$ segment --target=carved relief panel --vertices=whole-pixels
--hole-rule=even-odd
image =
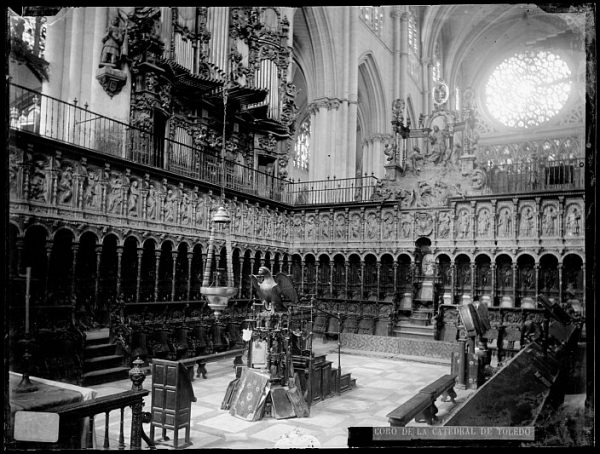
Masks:
[[[578,236],[582,235],[582,212],[581,207],[578,203],[567,204],[565,211],[564,223],[565,229],[565,236],[569,237]]]
[[[520,237],[531,237],[535,236],[536,228],[536,217],[535,206],[531,203],[525,203],[520,207],[519,214],[519,228],[518,232]]]
[[[331,236],[331,222],[329,214],[324,214],[320,216],[319,223],[319,238],[324,241],[329,241]]]
[[[437,234],[438,239],[448,239],[450,235],[451,227],[451,212],[440,212],[438,215]]]
[[[347,231],[346,218],[343,213],[336,213],[334,220],[334,240],[345,240],[347,235]]]
[[[469,239],[471,232],[471,216],[469,210],[466,208],[462,208],[458,211],[457,218],[455,227],[456,231],[455,233],[457,239]]]
[[[413,217],[412,213],[402,213],[400,220],[400,237],[404,239],[408,239],[412,237],[413,227]]]
[[[508,206],[501,206],[498,211],[497,228],[497,236],[500,238],[510,238],[512,235],[512,208]]]
[[[378,217],[376,212],[372,211],[367,211],[365,214],[365,236],[367,240],[379,240],[379,228],[380,226]]]
[[[306,216],[305,233],[305,239],[308,241],[314,241],[316,238],[315,214],[309,214]]]
[[[396,240],[396,231],[395,212],[391,210],[387,210],[382,213],[382,240]]]
[[[350,215],[349,234],[349,239],[354,240],[358,240],[362,239],[362,217],[360,213],[355,212]]]
[[[558,229],[559,213],[557,204],[553,202],[545,202],[542,206],[541,210],[542,214],[541,219],[541,235],[548,237],[553,237],[558,235]]]
[[[488,238],[491,236],[492,228],[492,223],[491,210],[487,207],[480,207],[477,213],[477,238]]]
[[[433,218],[431,214],[427,212],[420,213],[415,213],[415,234],[419,236],[427,236],[431,234],[433,230]]]

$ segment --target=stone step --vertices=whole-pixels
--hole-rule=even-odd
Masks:
[[[413,339],[424,339],[433,340],[435,333],[433,325],[416,325],[411,323],[401,322],[395,325],[393,332],[395,337],[405,337]]]
[[[83,374],[83,386],[90,386],[128,378],[129,368],[123,366],[106,369],[98,370],[87,372]]]
[[[114,354],[113,355],[99,356],[85,359],[84,364],[84,371],[90,371],[108,369],[115,367],[121,366],[123,361],[123,356]]]
[[[89,330],[85,332],[85,340],[86,346],[91,345],[104,344],[109,343],[109,339],[110,335],[108,328],[103,328],[101,329]]]
[[[107,343],[98,344],[86,345],[84,353],[86,358],[91,358],[99,356],[105,356],[110,355],[115,353],[116,348],[116,344]]]

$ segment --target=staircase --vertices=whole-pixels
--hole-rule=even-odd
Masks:
[[[111,343],[109,339],[109,328],[91,330],[86,332],[84,355],[83,386],[90,386],[128,378],[129,367],[123,366],[124,356],[116,354],[116,345]]]

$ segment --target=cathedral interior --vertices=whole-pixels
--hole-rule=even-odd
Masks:
[[[595,95],[595,7],[522,4],[450,4],[362,6],[33,7],[7,8],[8,59],[5,248],[5,381],[5,414],[14,426],[9,447],[51,446],[47,440],[23,438],[18,409],[61,414],[60,435],[79,431],[62,420],[84,418],[87,447],[149,447],[159,442],[174,445],[165,430],[186,430],[185,447],[265,448],[292,442],[345,448],[347,427],[535,426],[536,438],[521,443],[584,445],[592,444],[595,294],[595,119],[590,114]],[[264,389],[254,413],[240,407],[250,383]],[[166,410],[156,402],[171,391],[184,406]],[[33,398],[45,386],[74,398]],[[520,418],[510,408],[532,402],[529,417]],[[183,385],[159,384],[164,374]],[[569,436],[558,426],[571,420]],[[423,405],[423,387],[432,393]]]

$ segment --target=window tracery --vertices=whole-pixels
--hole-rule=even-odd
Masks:
[[[378,6],[365,6],[361,7],[360,16],[363,21],[370,28],[379,36],[383,28],[383,8]]]
[[[309,169],[310,149],[310,119],[308,116],[300,125],[297,136],[295,146],[293,164],[296,168],[306,171]]]
[[[518,128],[528,128],[537,126],[548,121],[557,115],[567,101],[572,86],[571,71],[568,65],[558,54],[545,50],[536,50],[517,53],[506,59],[496,67],[489,79],[485,89],[486,103],[489,111],[492,116],[506,126]]]

